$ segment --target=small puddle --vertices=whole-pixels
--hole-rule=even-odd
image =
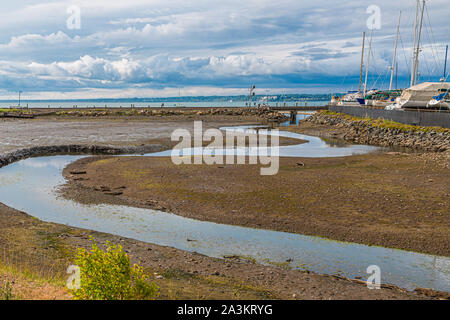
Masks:
[[[234,256],[249,257],[262,264],[283,265],[291,268],[329,274],[336,274],[351,278],[360,277],[367,279],[366,268],[371,265],[378,265],[381,269],[382,282],[394,284],[410,290],[421,287],[450,292],[450,258],[386,248],[334,241],[321,238],[289,233],[227,225],[195,220],[154,210],[115,205],[85,205],[58,197],[56,189],[66,182],[61,173],[65,166],[85,156],[50,156],[23,160],[0,169],[0,202],[29,214],[41,220],[113,234],[155,244],[173,247],[214,257]],[[363,146],[333,146],[318,138],[292,133],[280,132],[280,135],[308,140],[309,142],[301,145],[281,147],[280,154],[291,156],[337,156],[371,152],[379,148]],[[255,130],[251,128],[224,128],[224,130]],[[146,155],[160,155],[164,153]]]

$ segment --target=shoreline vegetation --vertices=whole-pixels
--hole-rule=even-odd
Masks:
[[[385,286],[380,290],[367,290],[363,281],[285,269],[254,264],[243,256],[218,259],[101,233],[40,221],[26,214],[0,204],[0,251],[2,259],[0,265],[0,287],[7,289],[7,283],[12,289],[12,297],[27,299],[70,299],[64,287],[67,266],[73,263],[77,248],[89,248],[91,236],[103,247],[108,242],[121,244],[133,262],[141,264],[160,288],[159,299],[425,299],[429,298],[450,299],[449,294],[425,289],[408,292],[394,286]],[[299,159],[282,160],[282,180],[256,208],[274,208],[280,205],[280,196],[285,200],[290,199],[285,190],[291,190],[296,196],[303,193],[304,207],[317,210],[342,208],[336,217],[325,211],[325,215],[309,212],[305,218],[309,227],[331,232],[333,238],[375,244],[381,241],[386,245],[448,256],[448,211],[446,205],[445,185],[448,178],[448,150],[439,152],[422,151],[418,153],[390,152],[381,154],[328,159],[301,159],[302,166],[298,165]],[[71,181],[70,172],[75,166],[87,168],[85,175],[78,176],[64,187],[63,192],[80,201],[126,201],[121,196],[129,195],[128,204],[141,205],[131,183],[121,175],[120,185],[127,184],[122,195],[105,195],[103,191],[96,191],[88,184],[107,186],[121,171],[116,169],[124,161],[126,170],[145,170],[155,165],[166,174],[172,175],[170,167],[161,158],[144,163],[133,157],[120,160],[114,157],[101,156],[88,158],[70,165],[64,173]],[[160,186],[151,182],[159,177],[142,175],[137,188],[142,188],[147,198],[155,201],[143,205],[168,210],[177,209],[177,199],[162,199],[165,180],[161,179]],[[317,123],[307,120],[298,127],[290,127],[286,130],[325,137],[352,140],[344,126]],[[203,170],[196,178],[201,180],[207,191],[209,185],[203,178],[219,178],[218,183],[224,183],[225,193],[231,195],[228,188],[239,188],[239,173],[242,167],[226,167]],[[272,229],[291,228],[290,223],[299,218],[285,210],[281,215],[273,217]],[[209,119],[218,115],[191,114],[187,115],[165,115],[157,118],[161,121],[168,119],[193,121],[191,117]],[[204,219],[214,220],[214,210],[208,211],[209,201],[200,210],[205,213]],[[220,180],[225,171],[237,179],[231,187],[226,179]],[[255,189],[259,181],[250,173],[248,181]],[[201,168],[193,166],[181,170],[188,170],[190,175]],[[344,187],[332,186],[332,181],[345,181]],[[230,121],[243,117],[223,114]],[[72,115],[60,115],[55,118],[71,120]],[[364,230],[366,218],[375,223]],[[99,182],[107,172],[112,180]],[[240,206],[249,199],[236,199],[236,204]],[[252,221],[255,216],[243,215],[243,220]],[[302,185],[313,185],[309,194]],[[48,117],[41,117],[38,121],[54,121]],[[321,184],[319,178],[312,178],[317,174],[326,180]],[[96,164],[96,175],[88,167]],[[30,120],[9,120],[4,123],[14,125],[15,121]],[[224,198],[222,208],[230,205]],[[186,197],[185,192],[174,194]],[[329,200],[330,194],[337,199]],[[88,115],[86,119],[97,116]]]

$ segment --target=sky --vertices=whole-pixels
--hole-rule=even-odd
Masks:
[[[370,35],[367,20],[380,22],[373,31],[372,49],[368,78],[368,87],[386,88],[388,84],[400,9],[402,16],[398,49],[398,87],[406,87],[411,65],[415,0],[324,1],[284,0],[220,0],[81,0],[75,1],[57,0],[0,0],[0,99],[16,99],[19,90],[27,99],[74,99],[152,97],[247,94],[250,85],[255,84],[257,94],[296,93],[334,93],[358,88],[361,56],[362,32],[366,32],[366,65]],[[448,0],[427,0],[422,37],[422,48],[419,67],[422,81],[438,81],[443,74],[445,46],[450,42],[449,23],[450,6]],[[380,9],[379,13],[369,10],[373,5]]]

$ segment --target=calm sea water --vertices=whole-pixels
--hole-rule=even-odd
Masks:
[[[77,101],[21,101],[21,107],[38,108],[71,108],[75,107],[80,108],[94,108],[92,107],[102,108],[106,107],[110,108],[131,107],[132,105],[135,107],[146,107],[157,108],[162,106],[163,102],[121,102],[99,101],[85,101],[81,102]],[[219,101],[207,102],[203,101],[195,102],[177,102],[164,102],[164,107],[242,107],[246,107],[246,101]],[[330,101],[302,101],[294,102],[290,101],[285,104],[291,106],[297,105],[300,106],[325,106]],[[0,108],[16,107],[19,104],[15,101],[7,101],[1,102],[0,100]],[[269,106],[282,106],[285,102],[269,102]]]

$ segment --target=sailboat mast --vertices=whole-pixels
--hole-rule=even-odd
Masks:
[[[360,75],[359,86],[358,93],[362,92],[361,91],[362,81],[363,67],[364,63],[364,59],[365,41],[365,32],[363,32],[363,38],[362,49],[361,60]]]
[[[396,83],[395,88],[397,91],[398,87],[398,61],[396,64],[395,82]]]
[[[446,47],[445,59],[444,66],[444,71],[443,78],[442,82],[445,82],[447,77],[446,74],[447,64],[448,48],[448,44]]]
[[[389,90],[392,90],[393,79],[394,77],[394,73],[396,62],[397,51],[399,34],[400,28],[401,16],[402,12],[400,11],[398,24],[396,38],[395,43],[395,47],[394,52],[393,61],[391,69],[391,76],[390,81]]]
[[[367,88],[368,74],[370,63],[371,52],[372,46],[373,33],[373,29],[372,28],[371,33],[369,45],[369,51],[367,61],[366,72],[365,76],[364,93],[364,97],[366,94]]]
[[[417,32],[418,18],[419,4],[419,0],[416,0],[416,12],[414,24],[414,36],[413,51],[412,55],[411,72],[411,79],[410,86],[412,86],[414,85],[415,77],[415,63],[416,59],[415,58],[416,52]]]
[[[419,61],[420,45],[422,29],[423,25],[423,21],[425,6],[425,0],[423,0],[422,10],[421,14],[420,25],[418,35],[416,51],[415,58],[414,77],[414,85],[418,79],[418,69]]]

